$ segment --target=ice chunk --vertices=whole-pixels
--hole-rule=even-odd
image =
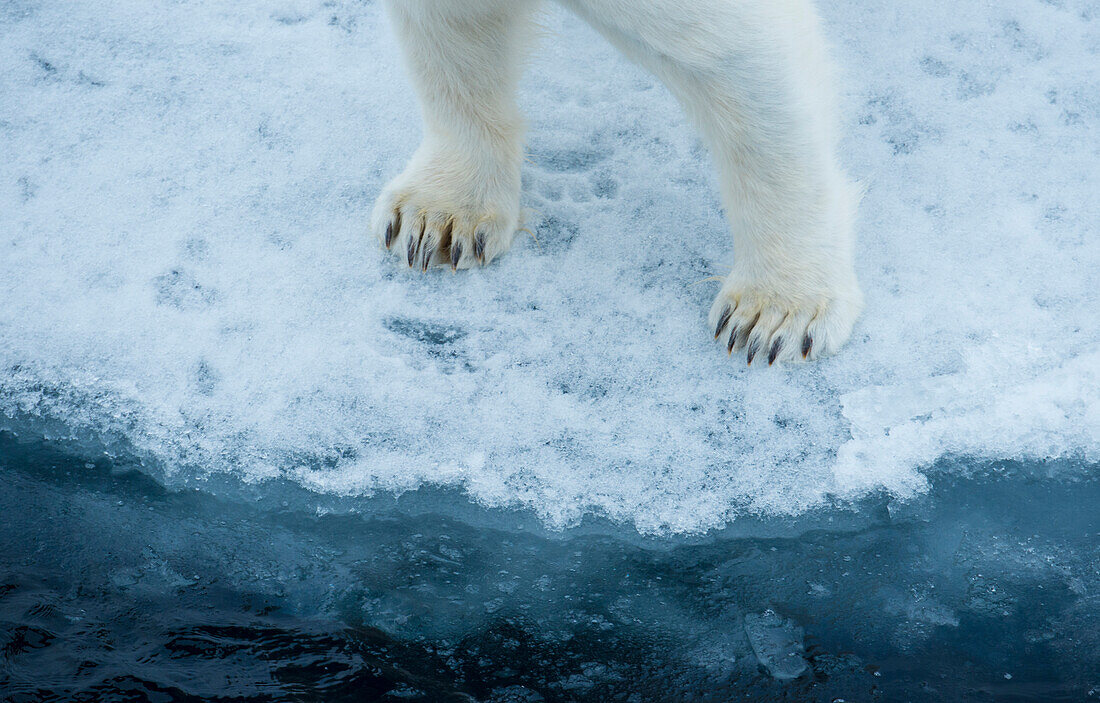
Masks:
[[[794,679],[802,675],[809,667],[804,657],[803,630],[792,621],[779,615],[770,609],[760,614],[747,614],[744,619],[745,631],[757,659],[773,678],[784,680]]]

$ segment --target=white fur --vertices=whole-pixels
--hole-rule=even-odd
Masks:
[[[711,308],[710,323],[729,350],[747,349],[748,359],[793,360],[831,354],[847,340],[863,303],[852,264],[853,228],[858,192],[837,163],[831,68],[811,0],[557,0],[588,21],[625,54],[664,80],[708,142],[718,168],[723,199],[734,233],[735,264]],[[386,0],[422,107],[426,137],[404,172],[388,185],[376,204],[371,228],[407,261],[418,267],[448,263],[460,268],[487,262],[508,249],[518,225],[523,122],[513,98],[539,0]]]

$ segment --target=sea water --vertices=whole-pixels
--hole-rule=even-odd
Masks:
[[[954,463],[922,498],[902,504],[880,495],[840,509],[812,510],[796,518],[743,518],[705,536],[642,537],[633,529],[590,518],[565,531],[549,530],[532,514],[474,506],[454,489],[422,488],[399,497],[356,498],[319,494],[282,479],[257,487],[228,480],[169,490],[132,463],[59,451],[54,443],[0,433],[0,639],[0,687],[7,700],[170,701],[672,701],[788,700],[807,701],[1088,701],[1100,696],[1100,480],[1078,476],[1085,467],[1028,462]]]
[[[709,343],[704,316],[733,255],[707,155],[669,94],[568,13],[547,10],[520,97],[531,124],[523,184],[529,236],[484,271],[411,274],[365,234],[372,199],[417,145],[419,119],[379,4],[346,0],[49,2],[18,0],[0,5],[0,440],[4,477],[1,686],[20,696],[121,697],[127,686],[177,696],[313,696],[581,700],[773,697],[1083,699],[1098,685],[1096,468],[1100,458],[1100,247],[1095,243],[1100,216],[1100,11],[1088,0],[895,4],[820,2],[842,71],[843,161],[865,187],[856,264],[869,304],[851,342],[836,358],[805,366],[750,370]]]

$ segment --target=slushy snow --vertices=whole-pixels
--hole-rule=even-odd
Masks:
[[[851,341],[836,358],[804,366],[749,368],[711,342],[705,314],[733,255],[707,154],[666,90],[564,10],[549,9],[520,95],[531,124],[523,185],[528,228],[511,252],[483,271],[412,273],[366,235],[371,201],[417,146],[420,121],[379,3],[330,0],[168,2],[164,0],[12,0],[0,5],[0,427],[38,417],[62,422],[74,434],[120,439],[164,467],[164,480],[198,481],[225,471],[251,482],[288,477],[316,491],[363,494],[457,485],[482,505],[527,507],[556,527],[596,513],[650,532],[698,532],[747,514],[789,514],[882,491],[904,498],[923,492],[942,457],[1100,459],[1100,7],[1090,0],[1010,0],[998,3],[825,1],[819,4],[843,74],[844,162],[865,187],[856,264],[869,305]]]

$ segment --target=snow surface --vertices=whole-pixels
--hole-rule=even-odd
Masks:
[[[733,256],[707,156],[667,91],[574,17],[552,7],[521,93],[531,124],[524,184],[532,237],[484,271],[413,273],[383,253],[365,231],[372,199],[419,142],[418,116],[378,3],[345,0],[73,0],[0,3],[0,370],[0,417],[60,420],[74,432],[122,439],[166,468],[167,481],[228,472],[249,481],[288,476],[317,491],[363,494],[435,484],[462,487],[482,505],[530,507],[550,525],[566,525],[594,512],[647,531],[702,531],[746,514],[787,514],[884,490],[903,498],[927,489],[927,470],[943,456],[1100,459],[1100,7],[1090,0],[1009,0],[997,3],[834,1],[820,3],[844,75],[845,163],[869,187],[861,212],[858,269],[869,304],[852,341],[838,357],[809,366],[749,369],[709,341],[705,312]]]

